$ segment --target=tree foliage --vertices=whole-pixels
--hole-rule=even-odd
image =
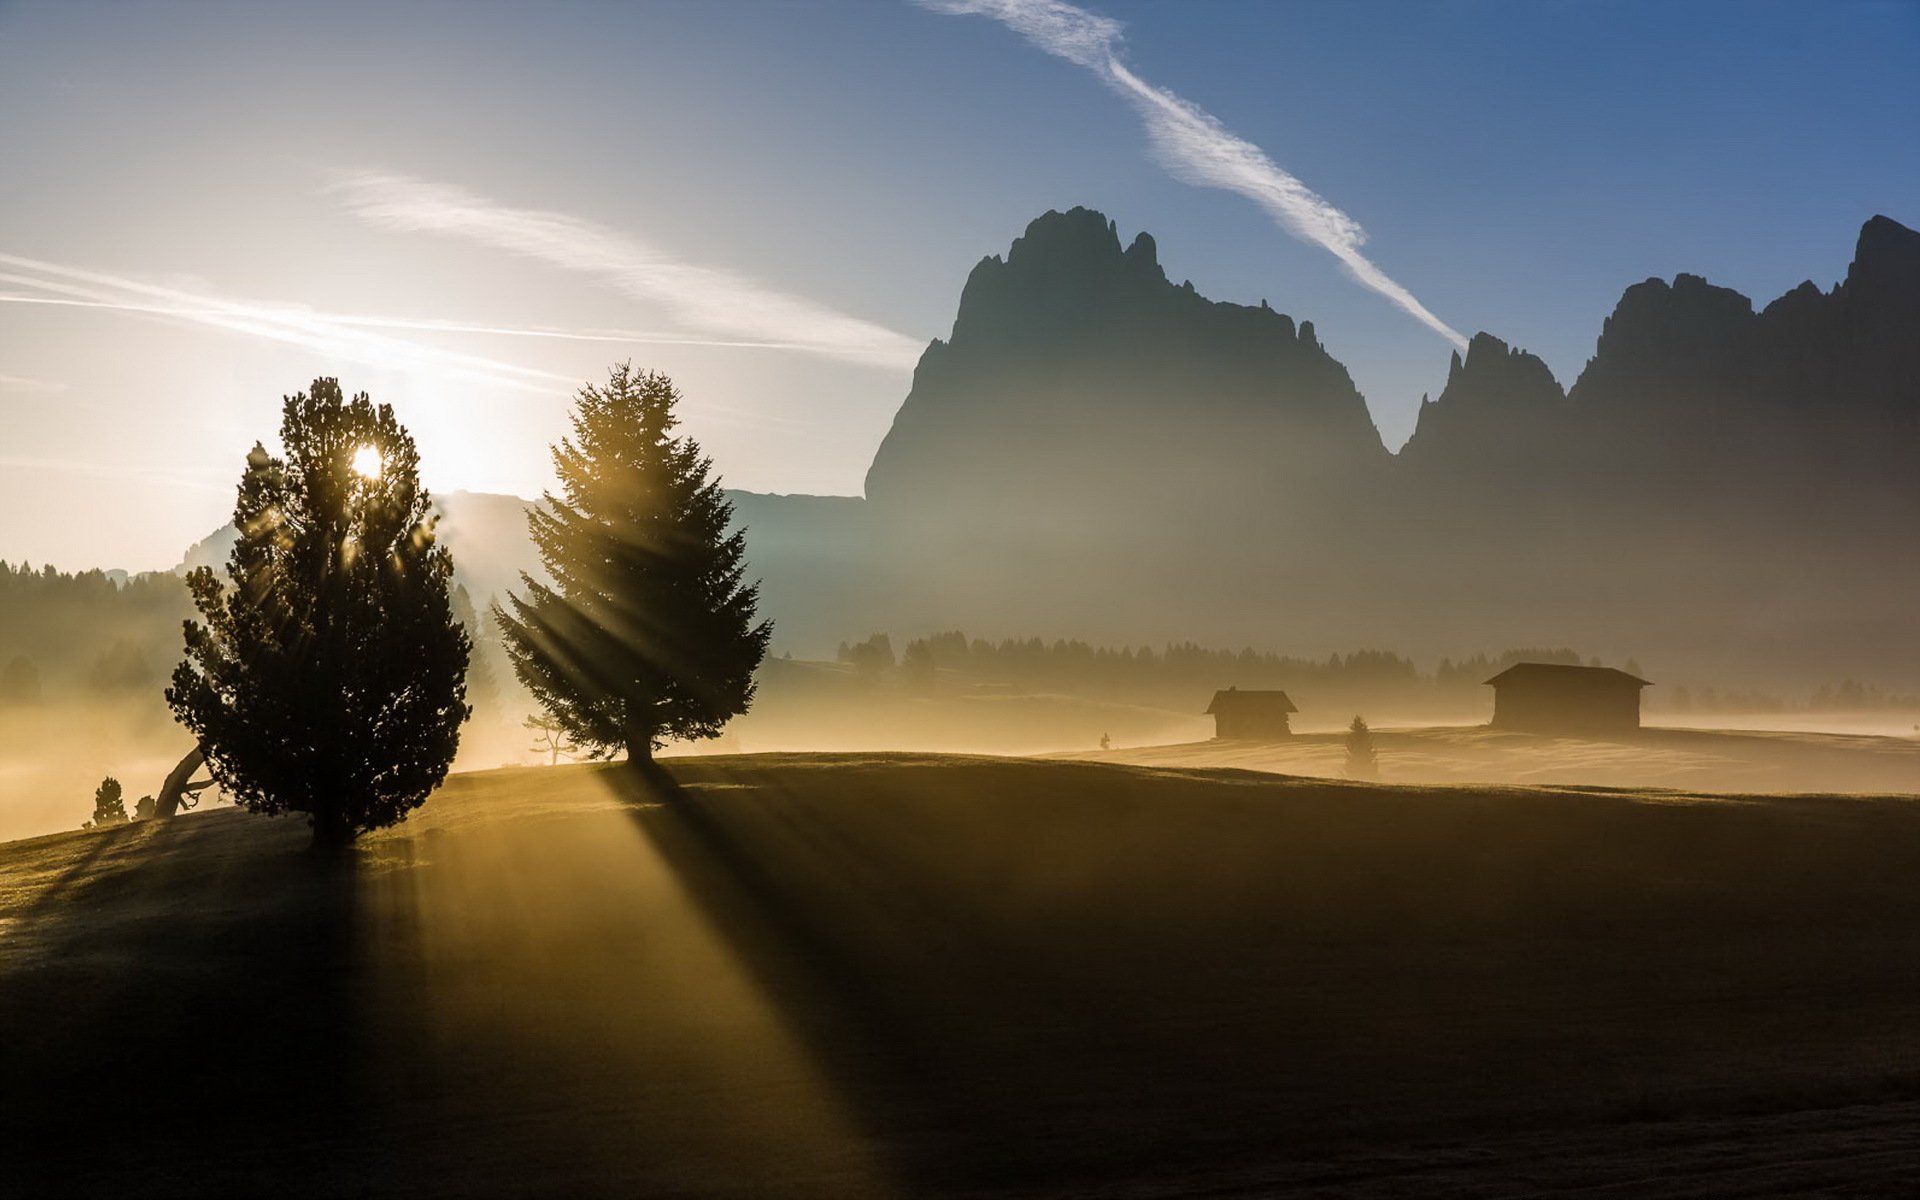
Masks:
[[[692,438],[673,436],[680,393],[666,376],[620,364],[603,387],[587,386],[578,392],[571,433],[552,453],[562,492],[529,513],[529,530],[553,585],[522,575],[525,595],[509,594],[507,607],[494,609],[515,674],[569,736],[596,758],[624,750],[631,761],[644,762],[666,741],[717,737],[729,718],[745,711],[754,697],[753,675],[765,652],[772,625],[756,621],[757,585],[744,583],[744,532],[729,532],[733,514],[707,459]]]
[[[1372,779],[1378,776],[1378,762],[1376,749],[1370,728],[1362,716],[1356,714],[1345,737],[1346,759],[1346,773],[1351,779]]]
[[[169,571],[128,576],[96,570],[66,573],[55,569],[0,562],[0,664],[28,654],[47,698],[83,693],[156,693],[165,671],[154,668],[169,661],[178,646],[180,621],[192,612],[189,594],[181,579]]]
[[[108,776],[99,785],[94,795],[94,807],[91,819],[82,828],[97,828],[126,823],[129,819],[124,803],[122,786],[116,778]]]
[[[436,540],[428,493],[418,485],[418,451],[388,405],[374,406],[364,393],[344,401],[337,380],[318,379],[309,392],[285,398],[281,433],[285,458],[272,457],[258,444],[248,456],[233,518],[239,534],[223,584],[209,567],[196,570],[187,581],[202,622],[186,621],[186,658],[176,667],[166,699],[179,719],[199,738],[215,781],[239,803],[255,811],[307,813],[317,847],[340,846],[362,832],[399,822],[441,783],[457,748],[461,722],[468,716],[463,681],[471,643],[452,618],[449,593],[451,557]],[[369,446],[379,457],[367,471]]]

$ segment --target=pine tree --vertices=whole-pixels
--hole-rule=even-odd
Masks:
[[[1370,729],[1363,717],[1356,715],[1350,725],[1345,739],[1346,753],[1346,773],[1350,778],[1363,779],[1374,779],[1378,773],[1377,754]]]
[[[630,762],[644,767],[667,739],[715,738],[729,719],[747,710],[755,692],[753,677],[771,636],[770,622],[755,623],[758,585],[744,583],[744,532],[727,533],[733,512],[697,443],[672,434],[680,393],[666,376],[620,364],[603,387],[584,386],[577,395],[571,435],[552,451],[562,493],[529,512],[529,529],[554,586],[521,575],[526,595],[509,594],[507,609],[494,609],[515,674],[571,738],[595,758],[625,750]]]
[[[115,777],[107,776],[95,791],[93,818],[82,827],[90,829],[125,823],[129,820],[124,803],[122,786]]]
[[[474,608],[467,588],[463,584],[455,586],[452,595],[452,611],[456,622],[468,636],[472,647],[466,680],[468,697],[477,719],[493,719],[500,702],[498,685],[484,652],[487,633]]]
[[[284,460],[255,445],[240,484],[233,523],[239,532],[223,585],[209,567],[194,571],[187,582],[203,622],[186,621],[186,657],[175,670],[166,697],[177,717],[200,739],[213,777],[238,803],[256,812],[308,814],[317,849],[338,849],[361,832],[397,823],[443,781],[468,714],[463,681],[471,643],[452,618],[449,593],[452,560],[435,538],[429,495],[419,485],[416,446],[387,405],[375,407],[364,393],[346,402],[336,380],[319,378],[308,392],[286,398],[281,429]]]

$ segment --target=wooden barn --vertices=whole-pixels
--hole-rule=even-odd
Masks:
[[[1216,717],[1216,739],[1267,741],[1292,737],[1289,721],[1290,715],[1298,710],[1285,692],[1276,690],[1239,690],[1236,686],[1216,692],[1205,714]]]
[[[1640,728],[1640,693],[1649,683],[1629,673],[1611,668],[1539,663],[1518,663],[1485,682],[1496,690],[1493,728],[1540,733],[1584,735],[1632,732]]]

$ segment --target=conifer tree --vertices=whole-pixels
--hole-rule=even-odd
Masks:
[[[174,672],[166,698],[178,718],[199,738],[212,776],[235,801],[256,812],[307,814],[317,849],[338,849],[362,832],[397,823],[444,780],[466,716],[464,677],[471,644],[450,613],[451,557],[435,538],[430,498],[418,481],[418,451],[388,405],[374,406],[364,393],[345,401],[336,380],[319,378],[308,392],[285,399],[281,434],[285,458],[272,457],[258,444],[248,456],[233,519],[238,535],[223,584],[209,567],[194,571],[187,582],[203,622],[186,621],[186,656]]]
[[[1372,779],[1378,776],[1378,764],[1377,753],[1370,728],[1362,716],[1356,715],[1350,725],[1345,739],[1346,753],[1346,773],[1351,779]]]
[[[467,635],[472,646],[466,680],[468,698],[477,720],[483,713],[489,718],[493,717],[500,701],[498,685],[484,652],[484,647],[488,634],[473,606],[469,592],[465,586],[457,584],[452,594],[452,609],[455,621]]]
[[[124,804],[122,784],[115,778],[108,775],[95,791],[93,817],[82,828],[96,828],[125,823],[129,820]]]
[[[522,575],[525,596],[509,593],[507,607],[494,609],[515,674],[570,738],[595,758],[624,751],[635,766],[645,766],[665,740],[715,738],[730,718],[747,710],[755,692],[753,678],[771,634],[771,623],[755,621],[758,585],[744,583],[744,532],[728,532],[733,514],[707,459],[692,438],[673,435],[679,393],[667,376],[619,364],[604,387],[585,386],[578,393],[571,434],[552,451],[562,493],[529,512],[529,529],[553,586]]]

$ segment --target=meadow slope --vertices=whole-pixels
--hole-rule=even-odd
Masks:
[[[1910,794],[1920,790],[1920,739],[1833,731],[1652,727],[1617,737],[1550,736],[1474,725],[1374,729],[1380,776],[1389,782],[1452,785],[1591,785],[1766,793],[1834,791]],[[1205,740],[1161,745],[1132,745],[1081,757],[1153,767],[1226,768],[1333,777],[1346,775],[1345,729],[1335,732],[1305,732],[1284,740],[1267,742]]]
[[[456,776],[411,823],[367,840],[344,865],[309,860],[302,827],[230,811],[0,845],[0,1173],[25,1194],[514,1195],[1417,1195],[1893,1193],[1920,1169],[1920,805],[1895,797],[1706,795],[1585,788],[1389,788],[1234,771],[929,755],[766,755],[678,760],[671,781],[639,787],[619,768],[522,769]]]

